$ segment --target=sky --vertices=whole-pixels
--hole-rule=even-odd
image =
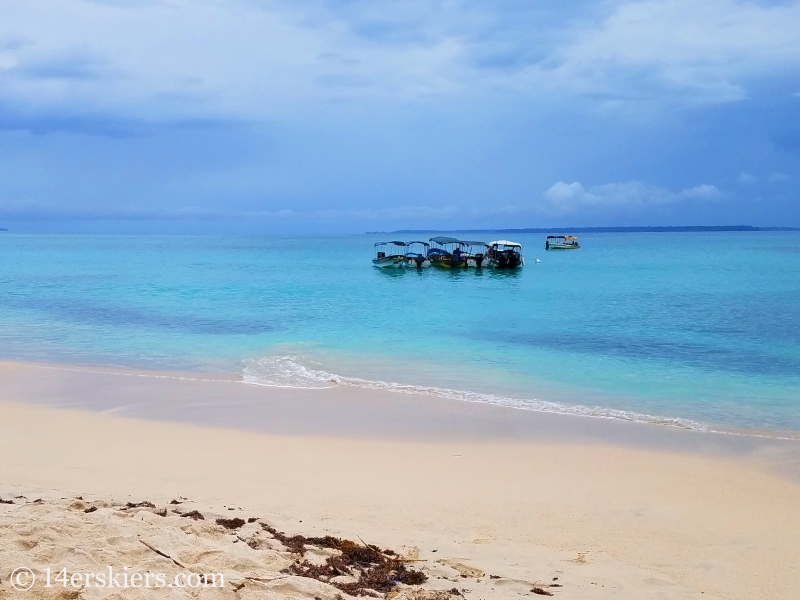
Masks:
[[[354,233],[379,230],[632,225],[747,225],[800,227],[800,0],[573,0],[441,0],[0,0],[0,226],[17,231],[241,233]]]

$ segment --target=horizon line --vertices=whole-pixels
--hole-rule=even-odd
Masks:
[[[429,233],[553,233],[559,231],[565,231],[583,233],[612,233],[665,232],[731,232],[800,231],[798,227],[759,227],[747,225],[725,226],[620,226],[598,227],[558,227],[536,228],[501,228],[479,229],[405,229],[390,231],[369,231],[365,234],[406,234]]]

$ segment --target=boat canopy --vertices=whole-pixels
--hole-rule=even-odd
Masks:
[[[400,241],[390,241],[386,242],[379,242],[375,243],[375,247],[383,245],[391,245],[404,246],[408,245],[404,242]]]
[[[430,246],[429,245],[427,242],[419,241],[410,241],[405,244],[408,246],[410,246],[414,244],[420,244],[426,247]]]
[[[501,246],[517,247],[522,248],[521,244],[512,241],[506,240],[497,240],[495,241],[489,242],[489,246],[498,246],[503,245]]]
[[[547,239],[558,239],[573,240],[577,240],[578,238],[574,236],[558,236],[550,235],[552,236],[547,236]]]
[[[443,236],[436,236],[438,237],[433,237],[428,241],[441,245],[449,244],[462,243],[461,241],[455,238]]]
[[[461,241],[461,243],[466,245],[469,246],[488,246],[485,242],[479,241]]]

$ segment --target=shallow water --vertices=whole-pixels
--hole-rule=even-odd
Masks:
[[[235,370],[253,383],[311,387],[345,385],[383,388],[552,411],[649,420],[696,428],[711,424],[744,428],[800,431],[800,234],[787,232],[583,234],[579,251],[544,252],[542,235],[515,236],[525,245],[526,267],[515,272],[382,271],[371,267],[372,245],[380,236],[281,237],[0,235],[0,353],[4,358],[125,365],[163,369]]]

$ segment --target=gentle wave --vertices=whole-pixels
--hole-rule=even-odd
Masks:
[[[264,386],[306,389],[322,389],[337,386],[345,386],[417,395],[429,396],[469,402],[482,403],[540,412],[647,423],[705,432],[713,431],[707,425],[688,419],[657,416],[609,408],[567,404],[533,399],[521,399],[474,392],[427,386],[420,386],[342,376],[317,369],[310,368],[300,363],[296,356],[270,356],[254,360],[246,360],[242,373],[244,383]]]

